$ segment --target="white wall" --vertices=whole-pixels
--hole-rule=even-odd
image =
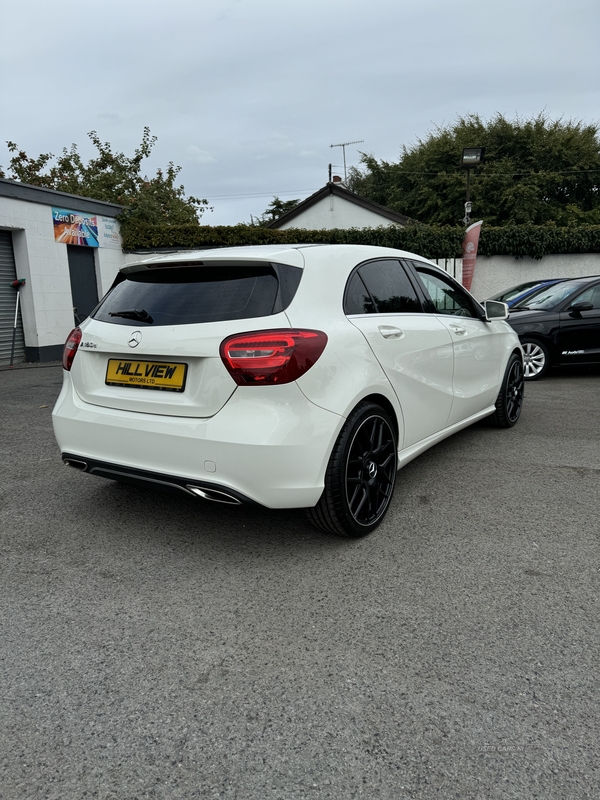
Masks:
[[[12,231],[17,278],[26,278],[26,284],[20,291],[24,334],[26,347],[39,348],[62,345],[73,326],[73,307],[66,245],[55,241],[51,206],[0,196],[0,228]],[[110,286],[118,270],[125,263],[121,249],[94,248],[99,298],[103,295]]]
[[[503,290],[530,280],[552,278],[573,278],[592,275],[600,275],[600,253],[594,254],[548,255],[539,260],[528,258],[517,259],[510,256],[477,257],[471,290],[472,294],[481,301]]]
[[[70,329],[69,324],[73,319],[69,272],[66,246],[55,242],[51,207],[10,198],[0,198],[0,226],[5,229],[12,229],[17,278],[26,278],[26,284],[20,291],[25,342],[26,347],[43,347],[64,341]]]
[[[281,230],[297,228],[304,228],[310,230],[320,230],[337,228],[341,229],[389,226],[397,224],[382,216],[345,199],[332,194],[320,200],[312,206],[296,216],[291,220],[277,227]]]

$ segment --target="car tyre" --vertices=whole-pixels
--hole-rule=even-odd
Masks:
[[[397,437],[394,424],[387,412],[376,403],[366,401],[360,403],[349,416],[336,442],[327,467],[323,494],[315,507],[306,510],[309,520],[320,529],[344,537],[358,538],[367,535],[381,523],[388,509],[395,485],[397,466]]]
[[[547,347],[540,341],[532,339],[525,339],[521,341],[524,354],[524,376],[525,380],[537,380],[547,373],[550,366],[550,355]]]
[[[509,360],[495,406],[496,410],[490,418],[492,425],[498,428],[509,428],[515,425],[520,416],[523,404],[524,394],[524,371],[522,359],[519,354],[513,353]]]

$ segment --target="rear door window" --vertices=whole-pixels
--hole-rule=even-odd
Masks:
[[[174,267],[145,269],[121,274],[121,279],[109,292],[93,315],[94,319],[115,324],[165,326],[254,318],[272,315],[284,310],[291,302],[300,281],[302,270],[288,265],[273,264],[264,266]]]

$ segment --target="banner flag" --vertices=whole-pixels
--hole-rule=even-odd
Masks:
[[[479,221],[469,226],[466,231],[462,246],[463,257],[462,276],[462,282],[464,287],[470,292],[477,255],[478,245],[482,221]]]

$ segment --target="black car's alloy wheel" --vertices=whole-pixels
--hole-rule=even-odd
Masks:
[[[524,376],[526,380],[534,380],[543,376],[548,370],[550,363],[550,359],[548,350],[545,345],[540,342],[533,340],[522,340],[521,343],[524,354]]]
[[[502,385],[495,404],[496,409],[491,418],[492,425],[502,428],[508,428],[516,424],[520,416],[524,398],[524,370],[521,357],[514,352],[509,359]]]
[[[336,443],[326,472],[324,493],[316,507],[307,510],[308,518],[321,529],[347,537],[361,537],[371,532],[383,519],[391,500],[395,484],[397,465],[397,440],[394,426],[388,414],[377,404],[363,401],[350,415]]]

